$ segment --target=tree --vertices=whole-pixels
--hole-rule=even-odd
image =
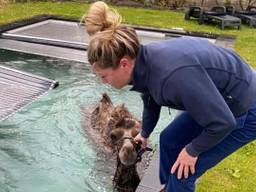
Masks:
[[[255,6],[256,2],[256,0],[239,0],[239,5],[242,10],[245,10],[252,6]]]
[[[183,7],[186,2],[186,0],[171,0],[171,6],[175,9]]]
[[[8,2],[6,0],[0,0],[0,8],[1,8]]]

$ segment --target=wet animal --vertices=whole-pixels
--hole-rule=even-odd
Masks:
[[[136,164],[141,158],[141,150],[139,145],[134,142],[134,138],[140,131],[141,126],[141,122],[137,119],[133,117],[126,107],[123,105],[114,106],[109,96],[104,92],[100,101],[95,107],[92,112],[90,118],[90,123],[93,129],[94,129],[100,134],[103,139],[103,144],[109,149],[117,154],[116,162],[117,164],[114,178],[113,183],[116,189],[121,192],[131,192],[135,191],[140,181],[140,179],[136,168]]]

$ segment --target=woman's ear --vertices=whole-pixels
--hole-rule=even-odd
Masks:
[[[121,67],[128,68],[126,67],[130,68],[133,64],[133,60],[131,58],[127,56],[123,56],[120,61],[120,67]]]
[[[120,67],[126,68],[124,67],[126,67],[128,62],[127,59],[128,58],[123,57],[122,59],[121,57],[120,63]]]

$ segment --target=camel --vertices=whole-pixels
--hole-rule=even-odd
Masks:
[[[88,120],[92,129],[94,133],[89,135],[99,135],[95,140],[103,149],[104,153],[108,153],[113,152],[117,154],[116,159],[116,168],[113,181],[114,186],[118,192],[134,192],[139,184],[140,178],[136,167],[137,162],[141,160],[141,154],[146,151],[140,148],[139,144],[135,143],[134,138],[141,130],[141,121],[133,117],[126,107],[123,105],[114,106],[109,96],[105,92],[97,105],[91,110]]]

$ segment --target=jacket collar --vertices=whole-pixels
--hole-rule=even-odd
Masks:
[[[147,87],[148,71],[149,70],[147,65],[145,57],[146,57],[146,50],[144,46],[142,45],[140,45],[139,51],[137,56],[136,58],[135,65],[133,70],[132,79],[132,83],[133,87],[129,90],[133,91],[142,92],[146,92],[147,88]]]

